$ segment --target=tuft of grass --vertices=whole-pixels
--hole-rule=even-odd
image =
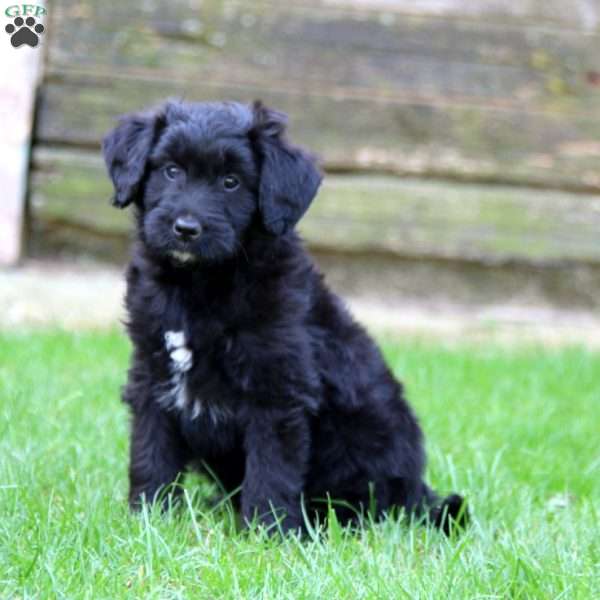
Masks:
[[[545,350],[539,347],[445,346],[422,342],[385,340],[384,347],[389,364],[404,381],[427,436],[429,456],[428,480],[440,491],[456,490],[468,496],[473,519],[470,528],[460,538],[448,539],[434,531],[393,518],[350,533],[331,519],[322,535],[306,540],[269,538],[262,532],[238,532],[228,507],[210,508],[211,485],[195,476],[188,480],[183,510],[163,515],[151,510],[132,517],[126,508],[127,412],[118,399],[130,348],[120,333],[71,333],[48,331],[0,336],[0,597],[47,598],[291,598],[426,598],[550,598],[587,599],[600,597],[600,419],[600,354],[578,348]]]

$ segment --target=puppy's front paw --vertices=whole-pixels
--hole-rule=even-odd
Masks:
[[[247,527],[252,528],[256,526],[263,526],[270,536],[280,533],[283,535],[290,533],[303,534],[307,531],[301,517],[293,514],[293,511],[286,511],[283,509],[275,509],[271,508],[261,512],[257,510],[245,515],[244,521]]]

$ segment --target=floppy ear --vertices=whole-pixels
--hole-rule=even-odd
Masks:
[[[283,114],[265,107],[258,101],[254,105],[254,117],[253,130],[262,160],[259,189],[259,209],[265,229],[274,235],[281,235],[293,227],[306,211],[315,196],[323,176],[317,168],[315,158],[303,150],[288,143],[284,136],[287,117]]]
[[[113,205],[123,209],[136,199],[145,171],[148,157],[155,140],[159,124],[163,121],[163,117],[157,113],[151,114],[133,114],[122,117],[118,126],[106,135],[103,141],[102,147],[106,165],[115,189],[115,194],[113,198]]]

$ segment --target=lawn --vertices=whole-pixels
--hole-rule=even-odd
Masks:
[[[129,515],[126,506],[127,412],[118,399],[130,348],[120,333],[40,333],[0,334],[0,598],[256,598],[375,599],[398,598],[464,599],[477,598],[600,598],[600,354],[576,348],[545,350],[532,346],[517,348],[489,345],[449,346],[406,340],[385,342],[386,355],[395,372],[403,378],[427,436],[429,457],[428,479],[441,491],[456,490],[467,495],[473,515],[471,527],[459,539],[447,539],[434,531],[398,520],[366,525],[358,534],[342,530],[332,520],[321,537],[305,540],[269,539],[261,533],[236,532],[227,506],[212,508],[207,501],[212,486],[195,478],[188,482],[185,509],[179,513]]]

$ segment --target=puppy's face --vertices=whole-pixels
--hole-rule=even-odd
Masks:
[[[264,230],[274,235],[282,235],[292,228],[308,207],[317,190],[321,177],[311,158],[302,151],[288,144],[283,137],[285,117],[258,104],[253,107],[234,103],[194,104],[169,103],[157,111],[140,115],[126,116],[104,141],[104,152],[108,168],[115,187],[115,205],[123,207],[134,201],[138,208],[140,237],[152,256],[160,260],[167,259],[178,266],[191,267],[201,263],[221,261],[242,251],[242,237],[251,227],[261,223]]]
[[[143,192],[142,239],[154,254],[168,256],[176,262],[188,263],[221,260],[235,254],[239,248],[242,235],[249,226],[258,207],[258,167],[250,141],[246,135],[218,134],[206,130],[192,121],[184,121],[166,127],[150,156],[147,181]]]

